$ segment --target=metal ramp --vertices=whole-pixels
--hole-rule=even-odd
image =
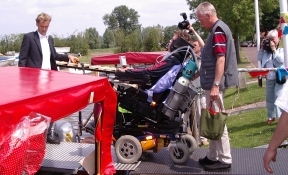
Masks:
[[[90,154],[91,152],[95,150],[95,144],[79,143],[65,142],[61,142],[59,145],[55,144],[46,144],[46,151],[45,156],[41,165],[40,171],[49,172],[54,172],[70,174],[77,174],[77,173],[81,167],[81,165],[79,161]]]
[[[160,152],[156,153],[148,153],[142,161],[140,165],[133,171],[130,172],[131,175],[138,175],[142,174],[149,175],[159,175],[163,174],[172,175],[180,174],[184,175],[197,174],[206,174],[245,175],[268,175],[263,166],[263,156],[266,150],[265,148],[232,148],[231,152],[233,160],[232,168],[228,171],[220,172],[208,172],[203,170],[203,167],[198,164],[198,159],[204,157],[209,149],[205,148],[200,148],[196,149],[189,159],[187,163],[182,165],[177,165],[173,163],[169,157],[168,151],[164,147]],[[284,175],[288,174],[288,149],[280,148],[282,149],[278,149],[277,159],[277,163],[270,163],[273,170],[275,175]]]
[[[45,156],[41,165],[40,172],[36,174],[39,175],[53,175],[54,173],[77,174],[78,171],[83,171],[83,169],[79,161],[90,154],[91,152],[95,150],[95,144],[80,143],[64,142],[60,142],[62,143],[58,145],[56,144],[46,144],[46,151]],[[133,164],[127,164],[119,163],[117,158],[115,154],[115,150],[113,145],[111,145],[111,151],[114,164],[116,171],[132,171],[134,170],[140,165],[141,161],[139,161]]]

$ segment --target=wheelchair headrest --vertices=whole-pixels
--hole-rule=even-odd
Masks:
[[[171,52],[175,51],[175,50],[180,48],[186,46],[186,48],[184,48],[173,54],[175,56],[176,56],[182,63],[184,59],[188,56],[190,55],[188,54],[187,53],[187,46],[190,46],[193,50],[194,46],[187,41],[181,37],[176,38],[178,39],[173,40],[170,46],[170,50]]]

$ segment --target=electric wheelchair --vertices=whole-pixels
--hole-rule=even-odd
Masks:
[[[185,64],[181,64],[177,75],[172,83],[170,88],[163,89],[156,92],[152,92],[152,97],[149,97],[149,89],[147,88],[155,87],[155,84],[151,83],[151,77],[146,74],[138,75],[140,74],[133,75],[120,72],[115,72],[115,80],[119,81],[116,91],[118,98],[118,106],[116,120],[113,135],[115,139],[115,151],[119,162],[126,163],[134,163],[139,160],[143,152],[149,151],[152,152],[159,152],[163,147],[167,147],[169,150],[169,156],[174,163],[179,164],[185,163],[196,148],[197,144],[193,136],[189,135],[186,130],[187,124],[182,115],[191,107],[194,98],[197,93],[191,88],[189,86],[189,82],[197,69],[194,52],[191,49],[190,56],[184,60]],[[138,84],[134,87],[127,85],[123,85],[124,82],[128,84]],[[157,82],[161,81],[165,76],[162,76]],[[168,81],[164,79],[162,82]],[[188,48],[185,52],[187,53]],[[168,71],[165,75],[169,73]]]

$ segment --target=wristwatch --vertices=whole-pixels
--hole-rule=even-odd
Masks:
[[[219,81],[215,81],[214,84],[215,85],[219,87],[220,83]]]

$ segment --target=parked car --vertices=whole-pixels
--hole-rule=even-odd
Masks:
[[[248,42],[244,41],[240,43],[240,47],[249,47],[249,46]]]

